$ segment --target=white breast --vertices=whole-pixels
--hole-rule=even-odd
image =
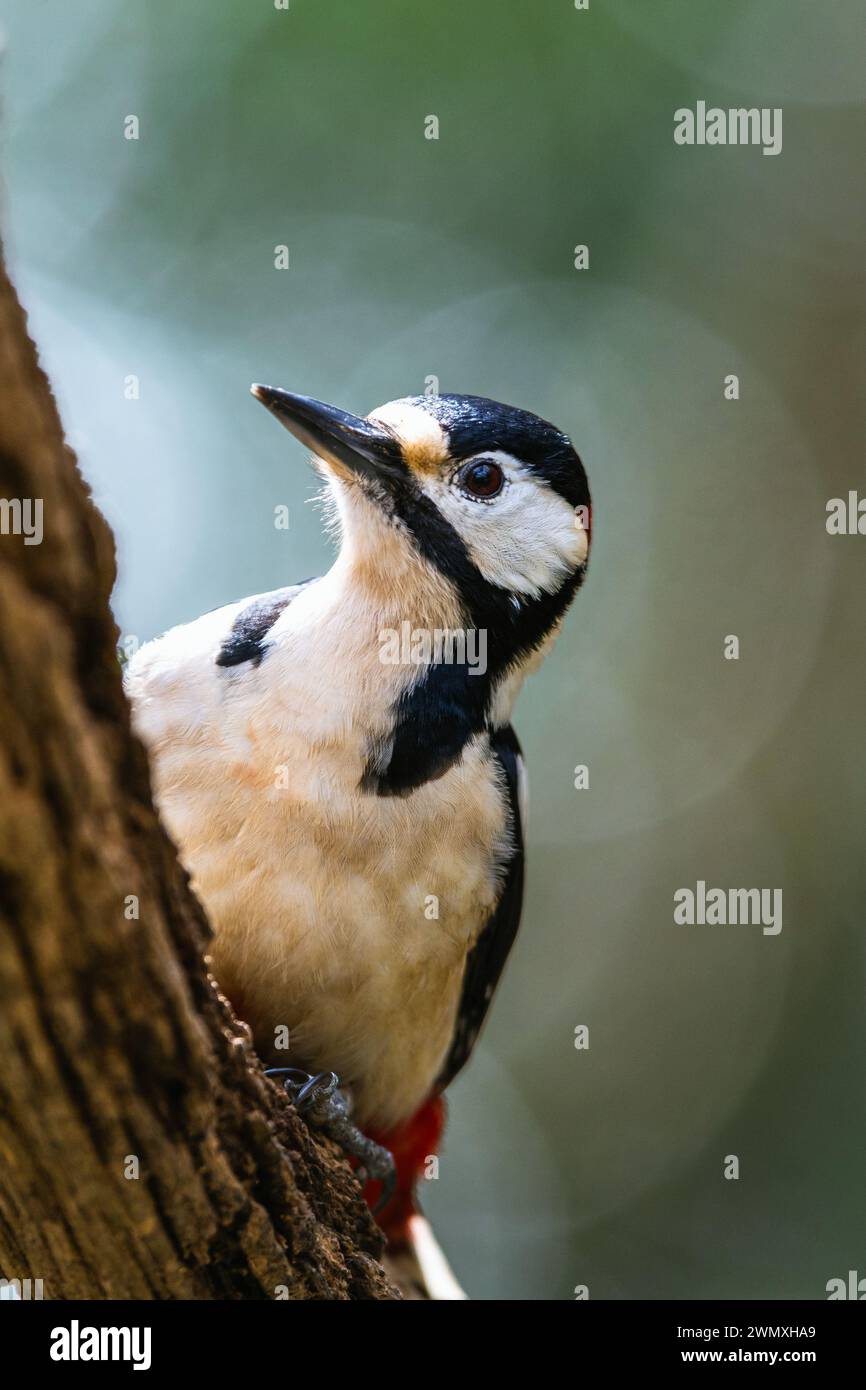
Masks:
[[[253,1030],[262,1054],[282,1064],[335,1070],[354,1093],[357,1120],[385,1128],[409,1116],[426,1097],[450,1045],[466,953],[495,905],[503,862],[509,852],[505,793],[484,737],[470,744],[458,766],[404,798],[363,795],[358,791],[371,737],[386,734],[399,686],[411,673],[376,660],[376,634],[337,569],[297,596],[272,629],[273,646],[259,667],[216,668],[213,657],[242,604],[211,614],[144,647],[129,666],[128,683],[137,728],[150,750],[158,805],[214,926],[214,975]],[[291,1051],[274,1051],[276,1029],[288,1029]]]

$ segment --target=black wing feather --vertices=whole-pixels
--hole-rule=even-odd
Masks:
[[[215,659],[216,665],[223,667],[231,667],[249,661],[257,667],[265,655],[267,635],[280,615],[303,588],[316,581],[310,578],[297,584],[260,595],[239,612]]]
[[[491,749],[505,775],[515,852],[508,864],[502,893],[494,911],[468,955],[453,1039],[436,1087],[443,1089],[451,1082],[468,1060],[481,1029],[519,926],[522,908],[524,873],[524,849],[518,788],[521,751],[516,735],[510,725],[490,735]]]

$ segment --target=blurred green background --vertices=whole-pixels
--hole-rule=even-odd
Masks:
[[[528,897],[522,933],[475,1061],[455,1086],[440,1178],[425,1188],[425,1206],[472,1297],[569,1299],[582,1283],[593,1298],[823,1298],[827,1279],[866,1269],[864,977],[864,538],[826,535],[826,501],[865,484],[862,452],[866,14],[861,0],[593,0],[585,13],[566,0],[416,4],[380,0],[184,0],[1,1],[3,222],[8,253],[73,444],[119,541],[118,622],[140,640],[229,600],[320,572],[330,561],[302,451],[246,394],[251,380],[271,381],[363,413],[438,376],[441,389],[484,394],[535,410],[569,432],[587,465],[596,507],[591,571],[554,656],[524,692],[516,714],[532,781]],[[783,107],[783,153],[674,145],[673,111],[696,104]],[[700,879],[724,887],[782,887],[785,927],[775,938],[754,927],[674,926],[673,892]],[[725,635],[740,636],[740,661],[722,659]],[[723,399],[726,374],[740,375],[740,401]],[[590,269],[573,269],[575,244],[589,244]],[[275,245],[290,246],[290,270],[274,270]],[[272,525],[278,503],[292,509],[287,533]],[[723,1179],[727,1154],[740,1156],[740,1180]],[[589,765],[590,789],[573,789],[577,763]],[[123,138],[128,114],[140,118],[140,140]],[[578,1024],[590,1027],[589,1050],[573,1047]],[[439,141],[423,138],[429,114],[440,119]],[[123,394],[130,374],[140,378],[140,400]]]

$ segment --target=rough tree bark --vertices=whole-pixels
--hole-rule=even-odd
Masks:
[[[207,976],[204,960],[210,930],[154,812],[144,751],[131,734],[116,654],[117,634],[108,604],[116,570],[112,536],[79,474],[14,292],[0,267],[0,499],[42,499],[44,540],[28,546],[15,530],[14,508],[4,507],[0,551],[0,1277],[44,1280],[44,1297],[383,1299],[400,1297],[380,1266],[381,1241],[346,1162],[310,1132],[261,1069],[247,1035]],[[139,920],[124,915],[131,894],[139,900]]]

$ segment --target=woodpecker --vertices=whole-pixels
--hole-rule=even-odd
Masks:
[[[276,387],[253,385],[252,393],[312,454],[341,540],[336,560],[324,576],[241,600],[173,629],[140,649],[126,669],[135,726],[149,750],[157,805],[214,927],[212,971],[266,1060],[287,1077],[287,1091],[362,1160],[370,1198],[383,1190],[390,1199],[378,1216],[394,1251],[409,1251],[419,1281],[462,1297],[416,1203],[415,1184],[442,1136],[444,1091],[471,1054],[520,923],[524,871],[525,773],[510,711],[524,679],[546,655],[586,571],[590,538],[590,495],[585,470],[567,435],[528,411],[470,395],[441,394],[393,400],[364,418]]]

